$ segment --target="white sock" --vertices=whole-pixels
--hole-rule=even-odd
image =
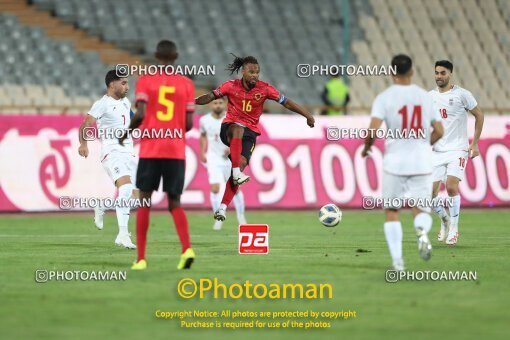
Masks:
[[[237,212],[237,216],[244,215],[245,209],[244,195],[243,194],[241,190],[238,190],[238,191],[234,197],[233,199],[236,211]]]
[[[414,219],[414,225],[415,229],[421,228],[423,230],[427,233],[430,231],[433,223],[432,217],[428,213],[422,212],[421,211]]]
[[[116,207],[116,212],[119,228],[119,234],[128,234],[128,225],[130,213],[130,206],[125,205],[126,201],[130,199],[132,194],[133,188],[134,188],[133,184],[129,183],[130,184],[125,184],[119,187],[119,192],[117,200],[121,205]]]
[[[403,235],[401,223],[400,221],[394,221],[390,222],[384,222],[384,231],[386,239],[390,252],[393,261],[400,260],[402,259],[402,241]]]
[[[105,206],[105,200],[107,199],[103,198],[99,198],[98,200],[98,204],[97,206],[100,211],[104,214],[107,209]]]
[[[238,176],[241,172],[239,167],[235,167],[237,168],[232,168],[232,172],[234,177]]]
[[[437,198],[434,200],[434,204],[433,209],[443,222],[444,222],[448,215],[443,205],[442,206],[442,202],[438,203],[439,200]]]
[[[227,205],[223,203],[220,204],[220,209],[222,209],[226,211],[227,207]]]
[[[221,201],[220,193],[216,193],[210,192],[210,200],[213,212],[217,211],[220,205]]]
[[[457,195],[449,198],[453,201],[451,207],[449,207],[450,216],[451,220],[451,225],[455,227],[456,229],[458,226],[459,217],[460,211],[460,205],[461,201],[460,199],[460,195]]]

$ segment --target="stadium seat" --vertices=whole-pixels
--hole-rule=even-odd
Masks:
[[[482,4],[474,0],[452,1],[429,0],[424,2],[417,0],[393,0],[389,2],[372,0],[368,2],[372,8],[373,17],[361,16],[360,26],[364,31],[371,54],[375,56],[379,54],[390,55],[405,51],[415,59],[416,70],[414,82],[430,87],[434,86],[433,77],[433,61],[440,59],[451,59],[455,66],[454,75],[461,86],[465,85],[478,99],[482,107],[492,107],[509,108],[504,106],[510,96],[510,91],[504,79],[508,79],[510,43],[509,18],[510,6],[507,0],[486,0]],[[367,60],[368,51],[356,42],[352,42],[352,49],[358,60]],[[372,91],[380,88],[380,82],[371,82]],[[385,51],[385,45],[390,51]]]
[[[240,55],[252,54],[259,58],[264,78],[277,85],[290,97],[310,105],[321,105],[320,93],[327,77],[316,77],[301,81],[295,74],[297,64],[304,63],[340,64],[344,62],[345,52],[342,45],[342,28],[340,24],[344,2],[336,0],[313,2],[305,0],[293,0],[291,6],[285,1],[260,0],[255,3],[250,1],[210,0],[183,1],[179,0],[124,0],[120,6],[115,0],[30,0],[37,8],[47,11],[96,37],[143,56],[144,60],[151,63],[157,42],[163,38],[174,40],[180,48],[180,64],[216,64],[216,74],[212,77],[196,77],[196,85],[208,88],[216,86],[231,76],[223,69],[232,60],[230,52]],[[350,34],[352,38],[350,50],[352,64],[388,64],[391,56],[397,53],[407,53],[415,59],[415,83],[429,88],[433,87],[433,62],[438,59],[450,58],[455,64],[454,75],[461,86],[467,86],[486,108],[491,103],[498,107],[508,101],[510,90],[506,85],[510,66],[510,3],[506,0],[450,0],[446,1],[434,0],[360,0],[350,2],[351,20]],[[104,91],[102,80],[109,66],[102,62],[99,53],[88,51],[78,51],[73,44],[51,38],[40,28],[22,25],[13,14],[0,13],[0,32],[7,32],[0,41],[0,52],[2,77],[0,84],[51,86],[58,86],[65,93],[39,100],[34,94],[25,99],[12,99],[11,105],[31,103],[40,106],[41,112],[47,105],[85,105],[83,98],[98,98]],[[363,80],[349,79],[354,106],[369,107],[375,93],[390,83],[390,79],[373,79],[369,77]],[[30,66],[31,78],[27,78],[24,71],[12,66],[20,62]],[[0,103],[0,107],[8,107],[5,100]],[[131,100],[135,86],[131,86]]]
[[[48,38],[41,29],[20,25],[14,15],[3,13],[0,16],[0,31],[5,31],[10,33],[3,36],[0,46],[0,55],[6,67],[1,69],[6,73],[0,80],[4,85],[5,91],[10,98],[9,102],[3,99],[0,103],[0,109],[3,113],[17,111],[9,109],[10,105],[19,107],[18,113],[27,112],[36,113],[52,105],[61,107],[70,106],[72,102],[69,96],[77,95],[88,96],[95,92],[98,96],[105,90],[102,81],[108,67],[101,62],[97,53],[93,52],[78,52],[70,42],[58,41]],[[75,79],[81,85],[76,87],[68,87],[69,79]],[[44,84],[49,84],[50,94],[44,91]],[[14,67],[18,63],[23,63],[24,67]],[[33,109],[25,110],[26,106],[34,106]],[[100,83],[96,88],[90,85]],[[50,2],[40,2],[45,5]]]
[[[330,48],[342,40],[340,26],[331,22],[340,18],[340,7],[336,1],[323,1],[319,5],[302,0],[296,1],[296,6],[290,7],[284,4],[267,0],[261,0],[256,6],[249,2],[234,2],[221,0],[201,1],[150,0],[142,4],[135,0],[127,0],[119,7],[113,0],[101,1],[91,1],[85,4],[80,0],[41,0],[34,3],[38,7],[52,10],[66,21],[73,18],[76,25],[90,33],[99,35],[106,40],[127,48],[140,48],[148,60],[152,59],[156,43],[162,38],[168,38],[176,41],[181,48],[180,52],[182,64],[203,63],[228,64],[231,60],[230,51],[239,54],[253,54],[260,59],[263,69],[269,69],[269,64],[285,62],[287,71],[280,74],[279,81],[286,86],[295,82],[295,66],[307,60],[334,63],[342,59],[341,50]],[[307,92],[304,83],[300,89],[288,88],[289,96]],[[212,80],[214,86],[225,80],[225,73],[220,71]],[[246,46],[246,41],[256,41],[262,48],[256,49]],[[320,98],[315,92],[310,104],[320,104]],[[282,55],[273,53],[274,49],[293,52]],[[211,79],[198,79],[198,83],[211,84]],[[118,23],[118,27],[112,28],[112,20]],[[309,41],[302,38],[310,35],[314,37]],[[260,18],[264,18],[266,25],[260,25]],[[232,32],[235,28],[236,33],[234,38]]]

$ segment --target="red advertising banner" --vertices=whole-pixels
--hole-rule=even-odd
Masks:
[[[329,141],[326,137],[326,129],[331,126],[354,129],[368,126],[369,116],[339,117],[318,117],[314,130],[307,127],[302,117],[290,115],[264,115],[261,120],[262,132],[246,172],[253,179],[243,187],[247,208],[316,208],[328,203],[335,203],[341,207],[361,208],[362,196],[381,197],[381,171],[383,148],[383,140],[377,140],[370,159],[361,158],[363,139],[344,139]],[[59,197],[105,198],[116,196],[115,187],[100,164],[100,145],[99,141],[89,142],[90,155],[86,160],[78,155],[78,129],[83,117],[65,116],[0,116],[0,211],[59,211]],[[485,121],[484,131],[479,145],[481,156],[469,161],[466,166],[466,178],[460,185],[463,206],[482,207],[510,206],[510,116],[488,116]],[[185,192],[182,197],[182,204],[187,207],[209,207],[209,185],[205,166],[200,163],[198,155],[198,116],[195,128],[187,133]],[[166,198],[161,190],[153,194],[153,207],[166,207]],[[472,137],[474,121],[470,118],[468,132]]]

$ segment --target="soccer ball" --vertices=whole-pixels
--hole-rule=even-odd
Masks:
[[[322,207],[319,212],[319,219],[322,224],[327,227],[335,227],[341,221],[342,217],[342,211],[334,204],[327,204]]]

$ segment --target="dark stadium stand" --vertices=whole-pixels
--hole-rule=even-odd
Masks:
[[[194,79],[198,87],[209,89],[231,77],[224,68],[231,60],[230,52],[240,55],[252,54],[258,58],[262,69],[261,78],[273,84],[290,97],[311,106],[321,105],[320,93],[328,77],[317,76],[304,79],[296,76],[296,65],[301,64],[345,64],[347,56],[351,64],[388,64],[392,54],[406,52],[414,58],[416,66],[415,82],[426,88],[433,88],[433,62],[439,58],[448,58],[454,61],[456,82],[469,86],[487,112],[506,113],[510,107],[510,94],[505,82],[510,76],[510,2],[503,0],[469,0],[431,1],[408,0],[359,0],[350,2],[350,9],[343,0],[329,0],[314,2],[304,0],[260,1],[199,0],[195,1],[167,0],[125,0],[120,3],[112,0],[31,0],[32,6],[27,6],[24,1],[0,0],[0,30],[8,32],[0,42],[0,56],[5,62],[0,65],[3,76],[0,83],[7,93],[23,95],[0,99],[1,112],[55,112],[54,106],[64,107],[67,113],[79,113],[103,90],[102,79],[106,70],[117,62],[133,63],[137,60],[148,63],[152,62],[155,45],[162,38],[174,40],[180,48],[179,63],[189,65],[216,65],[216,76],[198,76]],[[390,77],[359,76],[350,78],[351,108],[365,113],[377,93],[390,84]],[[343,13],[349,9],[349,44],[344,44],[342,35]],[[12,67],[21,62],[28,67]],[[442,24],[447,20],[452,23],[446,27]],[[33,93],[48,94],[41,98]],[[28,69],[32,77],[25,77]]]

